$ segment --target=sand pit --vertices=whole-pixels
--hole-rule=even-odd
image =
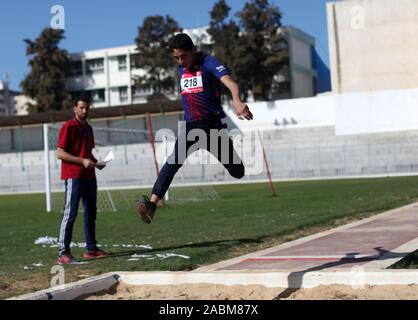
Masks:
[[[302,300],[395,300],[418,300],[418,285],[401,285],[367,286],[362,289],[354,289],[350,286],[339,285],[321,286],[311,289],[291,289],[269,288],[258,285],[251,285],[247,286],[241,285],[232,286],[201,284],[179,285],[169,285],[165,286],[157,285],[147,285],[139,286],[120,284],[117,289],[115,294],[108,294],[97,296],[92,296],[87,299],[92,300],[98,299],[109,300],[130,300],[134,299],[147,300],[162,300],[166,299],[177,300],[267,300],[279,299]]]
[[[319,286],[313,289],[302,289],[294,292],[290,297],[290,299],[305,300],[314,300],[318,299],[333,300],[418,300],[418,285],[397,285],[367,286],[363,289],[354,289],[350,286],[338,285],[333,285],[331,286]]]

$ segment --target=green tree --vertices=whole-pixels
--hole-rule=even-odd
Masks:
[[[272,98],[273,91],[288,91],[288,85],[275,83],[274,78],[288,62],[288,52],[285,37],[279,31],[282,15],[278,7],[270,4],[267,0],[251,0],[244,4],[244,8],[236,14],[238,22],[228,18],[230,9],[225,0],[217,0],[210,13],[211,19],[209,33],[212,37],[214,42],[214,55],[226,64],[231,71],[234,78],[241,90],[241,99],[246,100],[250,91],[255,100],[268,100]]]
[[[244,76],[250,87],[255,100],[269,100],[271,97],[271,91],[275,76],[278,74],[282,67],[288,64],[288,52],[284,35],[278,31],[281,26],[281,22],[282,14],[277,6],[270,4],[268,0],[250,0],[245,4],[243,9],[237,13],[239,20],[239,24],[243,31],[240,37],[241,41],[240,45],[244,48],[245,54],[242,55],[241,62],[247,71]]]
[[[248,82],[246,82],[245,77],[246,70],[240,62],[240,56],[244,53],[244,49],[241,44],[240,33],[240,29],[237,23],[231,19],[232,20],[227,21],[229,16],[230,8],[224,0],[219,0],[213,7],[210,13],[211,19],[210,25],[208,32],[211,36],[214,43],[213,54],[229,68],[235,80],[238,84],[240,88],[241,98],[246,101],[249,89]],[[226,90],[227,95],[230,99],[230,93]]]
[[[166,99],[166,95],[175,92],[176,82],[175,64],[171,56],[169,55],[168,46],[169,39],[173,36],[174,33],[180,30],[178,23],[171,17],[158,15],[146,17],[142,26],[138,28],[138,34],[135,40],[139,53],[133,62],[136,67],[144,70],[144,76],[135,78],[135,87],[152,90],[153,94],[148,97],[148,101],[160,101]]]
[[[35,100],[36,104],[28,104],[29,112],[42,112],[50,110],[61,110],[70,108],[70,104],[71,97],[66,90],[65,85],[65,79],[70,63],[70,59],[67,51],[59,48],[58,45],[61,40],[65,38],[63,30],[57,30],[50,28],[45,28],[36,40],[24,39],[26,45],[26,54],[29,58],[30,71],[20,85],[25,95]]]

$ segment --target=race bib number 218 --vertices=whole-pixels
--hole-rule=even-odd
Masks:
[[[181,82],[181,93],[184,94],[195,93],[202,92],[204,91],[201,71],[199,71],[194,75],[186,73],[182,75]]]

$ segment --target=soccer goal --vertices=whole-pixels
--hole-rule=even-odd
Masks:
[[[130,195],[133,191],[125,193],[124,189],[132,190],[149,185],[155,180],[159,162],[165,159],[157,159],[154,151],[156,143],[161,144],[150,139],[150,130],[125,129],[123,123],[110,128],[92,124],[95,138],[95,148],[93,152],[97,159],[102,160],[111,152],[115,156],[102,171],[96,170],[98,186],[97,205],[98,212],[114,212],[134,205],[136,200]],[[53,124],[44,124],[44,146],[46,193],[46,210],[55,212],[62,210],[64,201],[63,182],[60,178],[61,170],[61,162],[57,157],[57,144],[58,136],[61,125]],[[150,142],[154,143],[154,147],[150,146]]]
[[[97,159],[103,160],[109,152],[113,152],[114,158],[103,170],[96,170],[98,189],[97,208],[98,212],[117,212],[121,210],[134,210],[136,202],[142,194],[149,194],[159,171],[174,147],[175,136],[156,134],[152,128],[151,116],[144,119],[144,129],[132,129],[126,124],[126,120],[114,121],[111,126],[104,126],[102,122],[91,122],[95,139],[95,147],[93,153]],[[221,164],[210,172],[206,165],[197,163],[193,165],[185,164],[179,171],[165,197],[165,203],[179,203],[212,200],[220,198],[214,187],[208,183],[222,178],[225,174]],[[44,143],[46,206],[46,212],[62,212],[64,203],[64,182],[60,180],[61,168],[61,161],[57,159],[57,139],[62,124],[44,124]],[[203,157],[197,151],[195,157]],[[82,210],[81,200],[79,209]]]

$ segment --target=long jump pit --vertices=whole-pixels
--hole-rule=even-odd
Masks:
[[[401,270],[369,272],[362,274],[352,271],[301,273],[250,273],[220,273],[214,274],[186,272],[145,272],[111,273],[13,298],[8,300],[360,300],[418,300],[418,272]],[[303,286],[291,287],[299,283]]]

